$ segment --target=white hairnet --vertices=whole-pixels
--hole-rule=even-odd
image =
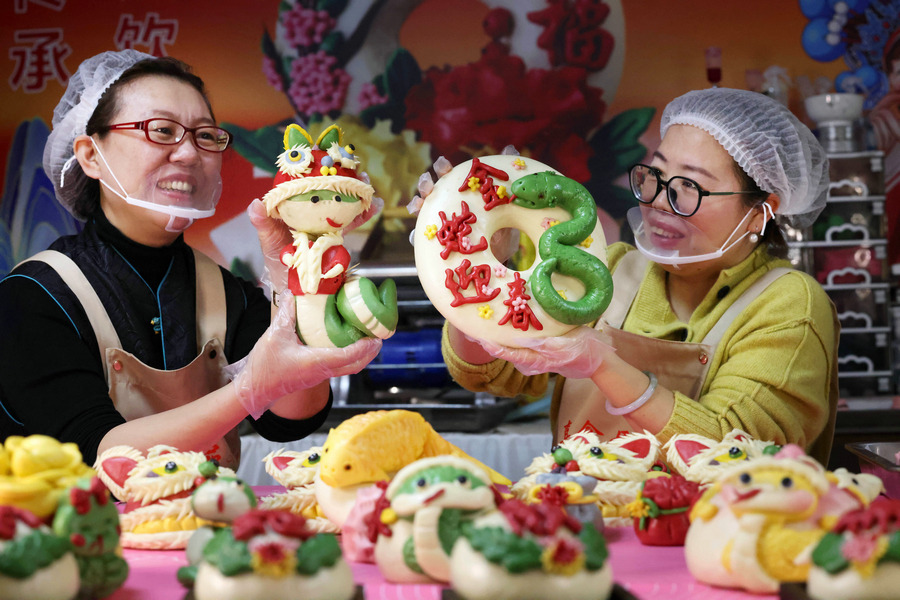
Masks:
[[[76,192],[72,184],[73,178],[72,168],[79,168],[74,159],[73,143],[76,137],[86,133],[87,123],[97,107],[101,97],[108,87],[117,81],[122,73],[138,62],[156,57],[135,50],[127,49],[119,52],[110,51],[101,53],[82,62],[68,83],[66,91],[54,111],[51,132],[44,148],[43,169],[53,183],[57,198],[71,214]]]
[[[696,126],[712,135],[762,190],[777,195],[781,201],[776,214],[787,216],[793,227],[806,227],[812,224],[825,205],[829,179],[829,167],[826,152],[809,129],[779,102],[760,93],[744,90],[724,88],[711,88],[687,93],[675,99],[666,106],[661,119],[661,136],[673,123]]]

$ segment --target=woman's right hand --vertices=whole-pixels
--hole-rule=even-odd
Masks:
[[[278,310],[270,326],[257,342],[247,357],[227,368],[241,404],[253,418],[258,418],[273,402],[286,395],[302,389],[310,388],[333,377],[357,373],[373,360],[381,348],[381,339],[364,338],[345,348],[332,348],[310,347],[301,343],[296,332],[295,300],[291,294],[284,294],[280,298]]]
[[[524,338],[519,342],[524,346],[517,348],[505,346],[484,340],[479,342],[487,354],[511,362],[523,375],[534,375],[546,373],[557,373],[567,378],[583,379],[591,377],[610,353],[614,353],[615,349],[607,343],[606,337],[602,331],[586,326],[580,326],[561,336],[542,338]]]
[[[264,260],[265,270],[261,277],[261,282],[269,288],[273,295],[283,292],[288,286],[287,268],[281,261],[281,252],[285,247],[293,242],[293,237],[289,228],[282,220],[269,217],[264,203],[258,199],[254,199],[248,207],[247,211],[251,224],[256,228]]]

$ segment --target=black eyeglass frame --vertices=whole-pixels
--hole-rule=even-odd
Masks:
[[[629,183],[632,193],[639,202],[643,204],[652,204],[658,196],[662,189],[666,188],[666,198],[671,209],[677,214],[686,218],[694,215],[699,209],[705,196],[719,196],[749,194],[759,194],[759,191],[747,191],[715,192],[707,191],[695,181],[689,178],[681,176],[675,176],[671,177],[667,180],[663,179],[660,170],[651,166],[640,163],[638,163],[629,168]],[[672,181],[678,179],[686,181],[697,189],[698,193],[698,199],[696,207],[689,213],[683,212],[676,207],[671,197],[669,185]],[[648,170],[656,176],[657,184],[657,188],[653,195],[648,201],[641,198],[635,188],[633,171],[640,167]]]
[[[121,130],[142,130],[147,140],[152,143],[160,145],[176,145],[182,142],[185,136],[189,133],[193,144],[197,148],[204,151],[218,154],[226,151],[232,144],[234,137],[232,133],[223,128],[216,125],[206,125],[190,128],[173,119],[162,117],[155,117],[146,120],[108,125],[102,129],[106,131]],[[183,129],[184,133],[173,142],[162,142],[155,140],[150,137],[150,130],[148,124],[153,121],[163,121],[177,125]],[[205,129],[213,129],[223,132],[228,136],[224,146],[220,149],[214,149],[202,147],[198,142],[196,136],[196,131]]]

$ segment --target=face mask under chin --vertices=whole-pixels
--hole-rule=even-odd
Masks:
[[[193,206],[184,206],[169,204],[160,198],[165,193],[159,186],[161,168],[152,173],[148,177],[145,191],[142,195],[150,200],[132,197],[118,179],[100,149],[98,144],[91,138],[92,143],[118,188],[112,186],[101,177],[98,181],[112,193],[129,204],[169,216],[169,220],[166,226],[166,231],[179,233],[187,229],[196,219],[210,217],[215,213],[215,208],[221,193],[221,176],[212,185],[202,186],[203,190],[198,194],[192,193],[191,199]]]
[[[165,230],[172,233],[181,233],[189,228],[194,223],[194,219],[187,218],[170,215]]]
[[[689,219],[645,206],[639,206],[628,209],[627,218],[635,239],[635,244],[639,251],[649,259],[660,264],[677,266],[714,260],[721,257],[750,234],[748,230],[741,235],[737,235],[755,209],[749,210],[720,246],[716,247],[707,234],[690,223]]]

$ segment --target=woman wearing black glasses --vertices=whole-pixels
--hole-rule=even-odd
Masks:
[[[717,88],[682,95],[666,107],[661,122],[662,142],[647,163],[632,167],[629,184],[639,204],[627,213],[637,248],[621,243],[610,245],[608,259],[614,282],[614,299],[594,330],[583,326],[567,336],[542,340],[523,350],[470,341],[449,325],[443,353],[453,375],[462,385],[503,395],[540,394],[549,372],[560,374],[550,416],[556,441],[588,428],[607,439],[625,431],[650,430],[664,443],[674,434],[691,433],[719,439],[737,427],[762,440],[803,445],[820,460],[827,461],[832,439],[837,398],[837,347],[839,327],[833,305],[819,284],[785,260],[787,246],[775,220],[777,214],[796,227],[810,226],[825,205],[828,180],[827,154],[808,129],[779,103],[755,92]]]
[[[180,61],[129,51],[102,53],[81,64],[54,113],[53,128],[45,148],[44,167],[63,206],[86,224],[81,234],[60,238],[45,251],[20,264],[0,285],[0,437],[41,433],[78,445],[86,462],[113,445],[126,444],[144,451],[157,443],[200,452],[236,469],[241,454],[237,426],[246,416],[261,435],[276,441],[298,440],[321,426],[330,406],[329,377],[358,371],[378,353],[379,342],[367,339],[342,350],[302,347],[295,333],[292,302],[284,301],[274,315],[262,290],[237,278],[185,244],[182,233],[197,219],[212,216],[220,196],[222,156],[232,136],[216,124],[202,81]],[[277,253],[290,236],[264,217],[264,210],[251,213],[265,251]]]

